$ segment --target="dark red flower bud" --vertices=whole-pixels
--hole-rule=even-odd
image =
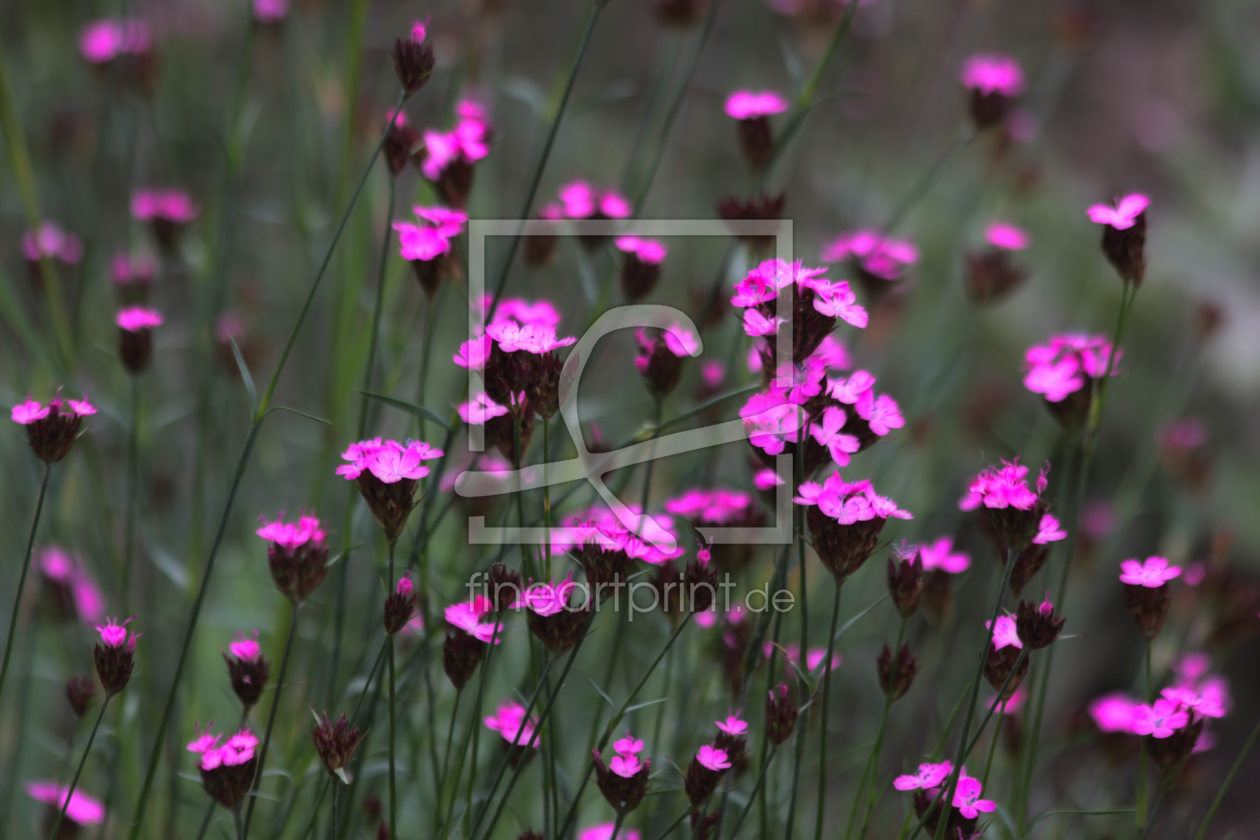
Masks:
[[[1040,570],[1044,565],[1048,557],[1050,544],[1043,544],[1030,543],[1016,556],[1011,574],[1009,586],[1013,596],[1017,597],[1021,594],[1024,587]],[[1005,552],[1000,554],[1003,564],[1005,563]]]
[[[387,596],[384,606],[383,615],[383,625],[388,635],[394,635],[403,629],[415,614],[418,595],[409,577],[403,577],[398,580],[395,591]]]
[[[496,562],[491,568],[488,575],[490,596],[496,613],[501,613],[512,607],[519,599],[521,595],[521,577],[519,572],[510,569],[503,562]]]
[[[325,712],[316,727],[311,733],[311,737],[324,768],[332,776],[344,779],[344,772],[366,734],[350,724],[343,712],[334,723]],[[337,771],[342,771],[340,777]]]
[[[684,781],[684,790],[693,807],[703,804],[715,791],[719,782],[726,772],[726,768],[715,769],[700,759],[710,747],[702,747],[700,752],[690,762]],[[724,752],[719,755],[724,757]]]
[[[917,672],[917,656],[909,651],[908,644],[903,644],[894,659],[892,652],[886,643],[877,659],[877,668],[881,689],[890,700],[895,701],[904,696],[909,689]]]
[[[320,586],[327,574],[329,550],[322,531],[302,544],[284,545],[274,541],[268,549],[268,565],[272,578],[280,592],[296,605],[301,603]]]
[[[923,567],[917,547],[903,545],[894,548],[887,564],[887,576],[889,591],[899,615],[904,619],[910,618],[917,610],[921,593],[925,582]]]
[[[748,758],[746,750],[746,738],[720,730],[714,741],[714,746],[725,751],[732,766],[732,772],[738,776],[746,770],[748,765]]]
[[[396,543],[404,528],[411,512],[418,502],[414,497],[419,485],[419,479],[402,478],[392,483],[385,483],[369,470],[364,469],[355,480],[362,495],[382,529],[388,543],[392,544]]]
[[[132,633],[128,636],[124,626],[133,619],[128,619],[120,625],[113,624],[113,619],[107,619],[107,625],[97,625],[102,638],[94,646],[94,660],[98,677],[107,695],[111,695],[121,692],[130,680],[134,664],[134,651],[139,634]]]
[[[392,112],[386,115],[388,128],[385,136],[382,152],[386,160],[391,176],[396,177],[405,169],[413,152],[420,143],[420,137],[408,122],[405,113],[399,113],[390,124],[389,119],[393,116]]]
[[[941,569],[935,569],[927,574],[921,600],[925,616],[930,624],[935,627],[940,627],[947,622],[952,612],[952,575]]]
[[[222,761],[209,770],[199,764],[199,770],[205,792],[215,802],[231,812],[237,812],[245,802],[257,771],[258,757],[254,752],[249,759],[233,765]],[[258,741],[249,730],[245,730],[252,738],[256,749]]]
[[[770,691],[765,710],[767,739],[776,746],[783,744],[792,734],[798,717],[798,707],[791,697],[788,686],[781,682],[776,688]]]
[[[592,750],[597,786],[610,806],[619,814],[626,814],[636,809],[640,804],[647,790],[649,776],[650,760],[639,761],[637,757],[629,758],[618,756],[613,759],[613,766],[618,767],[618,761],[637,764],[638,770],[628,777],[608,768],[604,763],[598,750]]]
[[[148,327],[142,327],[133,331],[125,328],[119,328],[119,352],[124,365],[128,372],[134,375],[142,373],[148,366],[152,356],[152,329]]]
[[[1029,669],[1031,657],[1025,656],[1016,670],[1016,665],[1023,650],[1012,645],[1007,645],[999,649],[994,649],[991,644],[984,668],[984,675],[989,683],[995,690],[1002,692],[1001,699],[1009,699],[1022,682]],[[1010,681],[1006,685],[1005,692],[1002,688],[1007,679],[1010,674]]]
[[[807,508],[807,521],[819,559],[832,573],[837,583],[841,583],[861,568],[876,548],[879,536],[886,522],[885,518],[876,516],[871,519],[844,525],[820,511],[816,504]]]
[[[46,408],[29,398],[14,408],[12,416],[13,420],[25,426],[29,444],[38,458],[47,464],[55,464],[68,455],[80,432],[83,418],[97,412],[84,396],[82,401],[62,399],[59,391]],[[43,416],[37,416],[46,411]]]
[[[710,563],[705,563],[695,559],[688,563],[684,572],[681,584],[686,600],[686,606],[690,612],[703,613],[711,608],[716,597],[717,576],[715,567]]]
[[[390,832],[387,823],[382,821],[378,826],[377,835],[377,840],[389,840],[390,836]]]
[[[461,210],[466,207],[472,189],[474,173],[474,166],[472,162],[461,156],[448,162],[443,168],[434,186],[444,202],[450,206]]]
[[[622,269],[620,275],[620,283],[623,294],[629,302],[636,302],[647,296],[655,287],[659,280],[661,273],[661,262],[644,261],[636,252],[626,252],[623,256]]]
[[[785,193],[775,196],[759,193],[745,202],[733,197],[721,200],[716,207],[718,214],[724,219],[730,221],[755,220],[782,220],[785,203]],[[737,234],[737,238],[751,251],[760,256],[766,255],[774,248],[776,239],[773,235]]]
[[[82,676],[73,676],[68,679],[65,686],[65,694],[76,716],[80,718],[85,714],[88,707],[96,692],[95,682],[89,674]]]
[[[528,403],[538,415],[547,421],[559,411],[559,382],[564,363],[553,351],[544,354],[532,355],[533,374],[526,388]]]
[[[1148,640],[1153,640],[1161,631],[1171,603],[1171,590],[1169,584],[1165,583],[1160,586],[1152,588],[1141,585],[1123,584],[1126,606],[1138,628]]]
[[[675,353],[670,347],[663,334],[652,339],[641,333],[639,337],[640,345],[640,354],[635,360],[635,364],[650,391],[659,398],[671,393],[677,386],[681,378],[683,358]]]
[[[773,132],[768,118],[764,115],[738,120],[736,124],[741,151],[753,172],[760,173],[769,161],[774,147]]]
[[[418,42],[412,37],[397,39],[391,52],[397,77],[407,96],[413,95],[426,84],[432,72],[435,61],[432,47],[429,43]]]
[[[482,659],[488,645],[462,630],[453,628],[448,630],[443,646],[442,658],[444,672],[457,691],[462,691]]]
[[[1039,605],[1021,599],[1017,609],[1016,625],[1019,638],[1026,648],[1031,651],[1047,647],[1056,640],[1065,623],[1065,619],[1055,614],[1047,592],[1046,601]]]
[[[526,609],[527,625],[532,633],[554,654],[564,653],[580,640],[585,633],[591,609],[589,601],[580,608],[563,608],[550,615],[542,615],[532,609]]]
[[[1105,256],[1124,281],[1140,285],[1144,278],[1146,263],[1144,251],[1147,223],[1145,212],[1141,212],[1134,220],[1132,226],[1124,229],[1118,229],[1109,224],[1104,224],[1101,246]]]
[[[370,795],[363,798],[362,807],[368,824],[376,822],[381,819],[382,809],[382,803],[380,797],[375,795]]]

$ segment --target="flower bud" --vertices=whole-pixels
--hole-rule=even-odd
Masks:
[[[384,606],[383,617],[384,628],[389,635],[394,635],[407,625],[415,613],[418,595],[409,577],[404,576],[398,580],[395,591],[387,596]]]
[[[727,755],[724,751],[711,745],[706,745],[701,747],[689,765],[684,782],[684,789],[692,806],[698,806],[708,800],[715,790],[722,777],[731,765]]]
[[[270,663],[262,654],[257,641],[245,638],[242,633],[238,640],[229,645],[229,653],[222,654],[228,669],[233,691],[246,709],[252,708],[260,698],[270,674]]]
[[[509,569],[503,562],[497,562],[491,566],[489,574],[490,599],[493,604],[495,613],[501,613],[512,607],[521,597],[521,578],[519,572]]]
[[[904,619],[908,619],[916,612],[925,580],[923,565],[916,546],[907,546],[904,542],[901,546],[895,547],[887,562],[887,578],[890,595],[899,614]]]
[[[120,342],[119,347],[120,356],[126,369],[133,375],[138,375],[146,369],[152,356],[152,329],[163,324],[163,317],[155,310],[137,306],[122,309],[117,314],[115,321],[119,329]]]
[[[1153,639],[1159,635],[1166,618],[1171,602],[1171,590],[1167,583],[1155,588],[1138,585],[1124,584],[1125,604],[1138,628],[1147,639]]]
[[[658,241],[642,239],[634,236],[617,237],[614,244],[624,254],[620,276],[620,283],[623,294],[629,302],[636,302],[647,296],[655,287],[660,278],[662,263],[667,251]]]
[[[1045,648],[1056,640],[1065,623],[1065,619],[1055,615],[1047,592],[1046,600],[1039,605],[1021,599],[1017,609],[1016,625],[1019,638],[1030,651]]]
[[[984,668],[984,675],[991,686],[997,691],[1002,691],[1001,699],[1008,699],[1019,686],[1029,670],[1030,658],[1025,656],[1022,663],[1015,669],[1022,650],[1012,646],[1006,646],[999,649],[990,649]],[[1005,691],[1001,690],[1005,682]],[[1009,674],[1010,682],[1006,683]]]
[[[258,760],[255,752],[259,742],[250,729],[246,728],[232,736],[221,746],[217,745],[221,736],[211,735],[208,730],[187,746],[188,751],[201,754],[199,768],[204,790],[213,801],[232,812],[238,812],[247,797],[257,769]]]
[[[926,581],[922,594],[922,603],[925,616],[930,624],[934,627],[941,627],[947,622],[952,612],[953,599],[952,588],[952,575],[939,568],[931,571],[926,577]]]
[[[650,760],[639,760],[637,755],[630,753],[619,753],[610,760],[611,767],[605,765],[598,750],[592,750],[593,764],[596,774],[597,786],[610,806],[619,814],[626,814],[636,809],[640,804],[647,790],[650,766]],[[643,741],[638,742],[641,747]]]
[[[1001,301],[1025,283],[1028,275],[1024,269],[1014,263],[1009,251],[994,248],[978,252],[969,252],[964,255],[966,270],[964,274],[965,287],[971,301],[979,306]]]
[[[387,128],[382,150],[391,175],[396,178],[406,167],[413,150],[420,142],[420,137],[410,125],[404,112],[400,112],[395,116],[392,109],[386,113]]]
[[[909,689],[917,672],[917,656],[909,651],[908,644],[903,644],[894,659],[892,652],[886,643],[877,659],[877,668],[881,689],[892,702],[904,696]]]
[[[792,735],[798,716],[798,709],[790,694],[788,686],[781,682],[776,688],[770,691],[765,709],[767,739],[775,746],[781,745]]]
[[[530,585],[523,596],[526,606],[526,622],[531,632],[554,654],[565,653],[585,635],[591,608],[591,599],[588,593],[581,607],[572,606],[568,598],[575,586],[571,575],[559,584],[543,583]]]
[[[759,193],[746,201],[731,197],[719,201],[716,207],[718,214],[724,219],[730,221],[759,220],[778,220],[782,218],[785,202],[785,193],[776,196]],[[775,244],[775,235],[736,234],[738,240],[757,256],[762,257],[770,253]]]
[[[272,542],[267,554],[269,570],[278,589],[295,605],[301,603],[320,586],[327,573],[329,551],[326,540],[326,534],[318,517],[302,515],[296,523],[285,523],[281,518],[256,530],[257,535]]]
[[[95,683],[89,674],[82,676],[73,676],[68,679],[65,686],[65,694],[76,717],[82,718],[95,694]]]
[[[432,45],[425,43],[427,22],[414,24],[411,36],[405,39],[397,38],[391,53],[397,77],[407,96],[411,96],[426,84],[432,72],[435,62]]]
[[[344,713],[333,723],[325,712],[310,736],[314,744],[322,764],[329,774],[346,782],[345,771],[366,734],[350,724]]]
[[[28,396],[26,400],[13,407],[11,414],[12,421],[25,427],[29,444],[38,458],[46,464],[54,464],[65,458],[69,453],[80,432],[83,417],[95,414],[97,410],[91,405],[86,396],[81,400],[63,399],[59,392],[46,407]]]
[[[1024,587],[1040,570],[1048,559],[1049,545],[1045,544],[1029,543],[1015,558],[1009,584],[1012,595],[1017,597],[1021,594]],[[1004,552],[1002,558],[1005,563]]]
[[[94,659],[98,677],[107,695],[113,695],[123,690],[129,682],[134,664],[134,651],[139,634],[131,633],[129,637],[125,627],[135,616],[119,624],[114,624],[115,620],[108,618],[106,625],[95,625],[102,639],[95,644]]]
[[[457,691],[462,691],[483,657],[487,645],[461,629],[450,629],[443,643],[442,658],[444,672]]]

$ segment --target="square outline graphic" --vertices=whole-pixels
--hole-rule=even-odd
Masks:
[[[468,338],[484,335],[485,319],[482,303],[485,297],[486,238],[492,236],[587,236],[610,237],[622,235],[669,237],[692,236],[715,237],[774,236],[774,257],[791,264],[793,220],[637,220],[469,219]],[[585,480],[608,502],[611,494],[603,485],[603,476],[618,468],[747,439],[741,419],[655,438],[600,456],[598,466],[577,474],[572,467],[581,465],[585,443],[575,439],[580,458],[549,464],[524,466],[492,491],[464,493],[460,486],[468,476],[489,475],[470,471],[461,474],[454,489],[462,497],[508,494],[520,489]],[[700,527],[696,530],[715,544],[786,544],[791,542],[792,483],[790,478],[777,486],[773,525],[754,527]],[[484,516],[469,516],[469,544],[534,544],[547,539],[547,529],[539,526],[486,527]],[[789,283],[776,294],[777,339],[776,368],[791,361],[794,283]],[[668,306],[626,305],[609,309],[580,337],[583,342],[611,314],[627,311],[631,318],[651,310],[676,312],[675,320],[694,326],[688,314]],[[484,424],[467,425],[469,452],[484,452]],[[475,403],[485,392],[482,374],[470,366],[468,397]],[[783,452],[775,459],[775,474],[792,476],[793,457]],[[688,435],[692,441],[716,431],[715,439],[699,445],[668,446],[670,439]],[[571,387],[574,417],[582,364],[578,359],[578,373]],[[611,329],[665,325],[636,320]],[[656,542],[636,529],[626,527],[647,542]],[[596,332],[593,342],[613,331]],[[649,515],[641,526],[655,527]],[[562,405],[568,401],[562,384]],[[565,362],[573,361],[579,345]],[[652,446],[644,457],[644,444]]]

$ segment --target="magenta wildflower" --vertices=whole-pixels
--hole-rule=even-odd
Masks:
[[[637,808],[646,793],[651,760],[640,760],[638,755],[643,749],[643,741],[636,739],[627,731],[626,736],[613,743],[614,754],[606,766],[598,750],[593,750],[593,763],[598,787],[611,807],[619,814],[623,815]]]
[[[730,735],[743,735],[747,733],[749,726],[747,722],[743,720],[741,716],[742,712],[738,711],[729,715],[725,720],[719,721],[715,724],[720,731]]]
[[[50,816],[54,819],[63,807],[65,808],[65,819],[77,826],[98,825],[104,821],[106,812],[103,803],[77,789],[71,794],[68,787],[54,781],[32,781],[25,785],[26,793],[34,799],[50,806]]]
[[[1181,568],[1169,565],[1168,559],[1161,557],[1149,557],[1143,562],[1133,559],[1126,560],[1121,565],[1120,581],[1124,586],[1126,606],[1138,627],[1148,639],[1153,639],[1161,630],[1171,602],[1170,582],[1181,574]]]
[[[770,90],[757,92],[744,90],[740,90],[731,94],[726,101],[725,111],[728,116],[738,120],[745,120],[774,115],[788,110],[789,104],[785,97],[774,91]]]
[[[228,670],[233,691],[246,709],[252,708],[260,698],[270,674],[270,663],[262,654],[262,650],[257,640],[258,631],[254,630],[252,638],[247,638],[243,632],[237,634],[237,639],[229,644],[229,653],[223,655]]]
[[[227,739],[222,745],[217,744],[222,736],[212,735],[208,729],[188,745],[186,750],[201,755],[198,765],[204,789],[211,799],[229,811],[236,812],[243,805],[257,768],[256,752],[259,742],[257,737],[246,727]]]
[[[835,472],[822,483],[805,482],[800,485],[798,496],[794,497],[795,503],[808,506],[807,521],[819,558],[839,583],[862,567],[875,548],[880,534],[888,518],[913,519],[908,511],[899,509],[893,500],[876,494],[869,480],[848,483],[842,479],[839,472]]]
[[[561,187],[558,194],[564,216],[575,220],[598,219],[617,219],[628,218],[633,210],[627,199],[615,190],[597,188],[582,180],[576,180]]]
[[[762,171],[768,163],[774,151],[774,136],[768,117],[786,111],[789,106],[788,101],[775,91],[755,91],[739,90],[731,94],[726,101],[725,110],[727,115],[737,120],[738,135],[741,149],[751,168],[756,172]]]
[[[1030,651],[1044,648],[1053,643],[1063,628],[1065,620],[1054,613],[1053,605],[1047,591],[1045,601],[1038,605],[1028,601],[1021,600],[1017,608],[1016,622],[1019,639],[1027,645]]]
[[[525,719],[525,707],[512,700],[505,700],[499,706],[495,714],[485,717],[484,724],[487,728],[498,733],[509,745],[516,743],[521,749],[532,746],[535,733],[536,721]]]
[[[636,339],[640,350],[634,361],[635,367],[643,377],[648,389],[659,399],[673,391],[679,383],[682,372],[682,358],[700,354],[700,343],[698,337],[679,324],[673,324],[656,335],[651,335],[644,329],[636,330]]]
[[[37,549],[35,556],[36,567],[41,573],[45,585],[51,593],[53,603],[60,614],[94,624],[104,618],[105,603],[102,593],[82,560],[57,546],[49,546]]]
[[[985,239],[996,248],[1011,251],[1023,250],[1031,245],[1032,237],[1023,229],[1007,222],[993,221],[985,228]]]
[[[444,277],[457,275],[459,271],[458,263],[453,259],[451,239],[460,234],[468,216],[461,211],[438,206],[432,207],[417,206],[412,209],[420,223],[394,222],[393,227],[399,234],[400,256],[411,263],[418,281],[428,298],[432,300]]]
[[[107,618],[105,625],[95,625],[100,637],[94,648],[94,659],[98,677],[107,694],[112,695],[122,691],[129,682],[134,664],[134,654],[137,640],[140,634],[132,632],[129,636],[125,626],[136,617],[132,616],[120,624],[116,624],[115,619]]]
[[[867,302],[872,305],[878,303],[903,276],[905,269],[919,260],[919,249],[911,242],[886,236],[877,230],[867,228],[843,233],[824,246],[820,255],[820,261],[828,263],[847,262],[865,291]]]
[[[978,129],[985,129],[1000,124],[1007,115],[1016,99],[1024,92],[1025,82],[1022,68],[1011,56],[999,53],[971,55],[964,63],[960,73],[960,81],[969,92],[971,117]]]
[[[660,278],[662,264],[667,253],[666,247],[660,241],[630,236],[621,236],[614,240],[615,247],[624,254],[620,276],[620,282],[623,293],[628,301],[633,302],[643,299],[653,290]]]
[[[81,240],[75,235],[64,230],[53,221],[44,221],[35,232],[27,231],[23,233],[21,243],[22,257],[35,264],[45,257],[58,260],[67,264],[77,264],[83,257],[83,248]]]
[[[1000,616],[992,628],[989,622],[985,622],[986,629],[991,630],[992,647],[988,650],[984,667],[984,675],[992,687],[1000,693],[1003,699],[1008,698],[1019,686],[1029,669],[1030,661],[1029,656],[1024,656],[1022,662],[1017,667],[1024,645],[1019,636],[1015,619],[1009,616]]]
[[[584,594],[583,602],[579,607],[570,603],[570,597],[577,585],[571,573],[564,580],[554,584],[549,582],[533,583],[525,589],[522,598],[527,609],[526,619],[529,629],[554,654],[562,653],[572,648],[585,632],[588,615],[591,611],[591,599],[588,592]]]
[[[982,787],[980,780],[967,776],[964,768],[955,787],[955,792],[952,804],[956,809],[957,807],[965,819],[976,819],[980,812],[990,813],[996,809],[996,805],[993,801],[981,799]]]
[[[615,823],[610,822],[589,827],[579,833],[579,840],[612,840],[616,827]],[[640,832],[631,828],[622,828],[616,840],[641,840]]]
[[[153,41],[150,26],[146,21],[138,19],[104,19],[91,22],[81,30],[79,42],[80,52],[89,63],[96,65],[106,64],[120,56],[127,55],[145,55],[151,50]]]
[[[1113,362],[1111,343],[1103,336],[1090,336],[1081,334],[1053,335],[1046,345],[1032,345],[1025,353],[1025,387],[1034,393],[1042,394],[1050,411],[1063,426],[1071,432],[1081,428],[1088,414],[1092,398],[1092,382],[1105,376],[1110,365],[1112,377],[1119,374],[1118,364],[1123,354],[1118,352]]]
[[[419,595],[409,576],[405,575],[397,580],[394,591],[387,596],[384,604],[383,615],[383,624],[387,635],[396,635],[406,626],[416,613],[416,607]]]
[[[991,698],[987,705],[987,709],[996,710],[999,714],[1010,715],[1016,715],[1028,697],[1028,692],[1025,687],[1021,686],[1004,701],[998,694]]]
[[[991,247],[982,251],[968,251],[964,256],[966,267],[964,281],[969,297],[976,303],[982,305],[994,302],[1004,298],[1024,283],[1028,273],[1013,261],[1012,257],[1015,252],[1025,249],[1031,244],[1031,237],[1026,231],[1012,224],[996,221],[989,224],[985,231],[985,238]]]
[[[1027,484],[1028,468],[1019,464],[1017,458],[997,466],[989,467],[979,473],[969,486],[967,493],[959,502],[959,508],[964,511],[981,510],[982,522],[989,534],[1006,550],[1018,549],[1044,533],[1042,527],[1047,505],[1041,496],[1048,486],[1047,469],[1043,467],[1032,489]],[[1045,539],[1052,539],[1050,530],[1045,532]]]
[[[705,802],[713,793],[725,772],[732,766],[726,751],[711,745],[705,745],[700,748],[688,767],[684,783],[685,791],[692,806],[698,806]]]
[[[471,191],[475,164],[488,156],[491,127],[484,109],[478,107],[467,107],[471,104],[466,101],[457,106],[459,118],[452,130],[448,132],[426,130],[423,135],[420,169],[425,178],[432,182],[444,201],[453,207],[464,209]]]
[[[147,302],[151,286],[157,271],[156,263],[152,257],[146,254],[131,256],[125,253],[118,253],[113,256],[110,263],[110,277],[122,305],[142,305]]]
[[[318,517],[304,514],[294,523],[283,522],[283,515],[270,524],[259,518],[263,525],[255,531],[258,536],[271,542],[267,555],[269,570],[278,589],[295,604],[301,603],[319,587],[327,573],[329,548],[326,539],[327,535]]]
[[[1131,559],[1124,561],[1121,565],[1122,571],[1120,577],[1121,583],[1151,588],[1157,588],[1178,577],[1181,573],[1181,568],[1174,566],[1170,566],[1167,558],[1153,557],[1148,558],[1143,562]]]
[[[1091,206],[1087,212],[1091,221],[1104,226],[1101,246],[1104,254],[1124,282],[1140,285],[1144,278],[1146,263],[1144,250],[1147,228],[1146,211],[1150,203],[1149,197],[1136,193],[1116,198],[1113,206],[1101,204]]]
[[[429,20],[413,22],[408,38],[396,38],[391,53],[397,78],[403,88],[405,96],[410,96],[422,88],[429,80],[435,62],[432,45],[426,42]]]
[[[317,716],[317,726],[310,734],[324,768],[329,775],[346,783],[350,783],[345,772],[366,734],[351,724],[343,712],[336,721],[331,720],[325,711],[321,718]]]
[[[1134,733],[1140,735],[1150,735],[1156,739],[1170,738],[1174,731],[1187,725],[1190,720],[1188,713],[1182,709],[1178,703],[1166,698],[1155,699],[1154,705],[1142,704],[1135,707],[1131,726]]]
[[[252,0],[252,10],[255,20],[264,25],[276,25],[280,23],[287,17],[289,9],[288,0]]]
[[[1091,702],[1088,708],[1088,713],[1100,731],[1106,733],[1132,733],[1135,711],[1140,704],[1124,692],[1114,692],[1098,698]]]
[[[97,412],[86,396],[81,400],[63,399],[59,390],[46,407],[29,396],[24,401],[14,406],[11,411],[11,420],[17,424],[25,426],[29,444],[38,458],[48,464],[55,464],[66,457],[77,439],[82,425],[82,418],[93,415]]]
[[[940,787],[949,775],[953,768],[951,762],[946,761],[941,763],[926,763],[920,764],[916,773],[898,776],[893,783],[894,788],[899,791],[907,791],[921,789],[925,790]]]
[[[985,621],[986,629],[992,629],[992,642],[995,651],[1011,645],[1017,649],[1022,649],[1023,645],[1018,633],[1015,619],[1009,616],[999,616],[996,621],[996,627],[991,627],[991,622]]]
[[[494,605],[490,599],[478,595],[469,602],[457,602],[446,607],[444,614],[446,622],[451,626],[443,645],[443,666],[445,672],[457,690],[461,690],[470,678],[483,657],[487,646],[493,640],[496,645],[502,643],[502,623],[493,622],[483,623],[482,619],[493,611]]]
[[[132,216],[138,221],[146,221],[150,223],[160,246],[167,251],[173,249],[181,231],[199,215],[200,209],[195,200],[186,192],[176,189],[149,188],[136,191],[132,194],[130,206]]]
[[[396,441],[377,438],[351,444],[341,457],[350,463],[337,468],[336,473],[348,480],[355,481],[390,543],[396,542],[415,503],[414,497],[420,480],[429,474],[430,469],[422,462],[442,456],[443,452],[421,441],[408,441],[404,444]]]
[[[927,573],[939,569],[950,574],[958,574],[968,569],[971,561],[967,553],[954,550],[952,536],[944,535],[929,543],[925,543],[918,546],[920,558]]]
[[[153,345],[152,330],[163,323],[163,317],[156,310],[140,306],[131,306],[119,310],[114,321],[119,328],[119,353],[125,367],[132,375],[138,375],[146,369],[152,356]]]

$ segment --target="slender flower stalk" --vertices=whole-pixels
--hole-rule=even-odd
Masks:
[[[1143,837],[1147,815],[1147,738],[1143,737],[1141,742],[1137,772],[1137,789],[1135,809],[1135,829],[1139,838]],[[1152,680],[1151,657],[1152,640],[1147,637],[1145,649],[1144,688],[1144,703],[1152,703]]]
[[[89,755],[98,730],[113,693],[107,691],[84,749],[82,756],[49,836],[51,840],[56,840],[67,810],[72,799],[85,764]]]
[[[1260,735],[1260,720],[1258,720],[1237,758],[1219,789],[1193,840],[1204,840],[1209,826],[1231,785],[1250,751]]]
[[[270,401],[307,315],[355,204],[388,135],[392,121],[382,134],[334,234],[266,392],[254,413],[251,428],[238,461],[235,474],[202,576],[201,582],[190,615],[160,723],[155,732],[166,733],[185,666],[193,634],[199,622],[200,613],[235,499],[263,422],[269,414]],[[150,791],[165,744],[165,735],[159,735],[154,742],[128,838],[138,840],[142,831]],[[393,113],[398,114],[407,94],[402,91]]]
[[[266,758],[279,706],[287,668],[295,635],[301,603],[297,601],[291,605],[291,617],[285,646],[269,713],[268,720],[258,757],[256,774],[252,786],[253,795],[249,797],[249,802],[241,833],[241,838],[247,838],[264,772]]]
[[[894,694],[889,694],[885,699],[878,731],[855,801],[854,810],[857,802],[861,797],[863,788],[869,782],[869,791],[863,811],[863,817],[858,837],[861,840],[865,837],[878,795],[877,781],[881,751],[891,707],[894,701]],[[897,654],[902,648],[907,621],[904,617],[900,622],[896,643],[892,649],[893,655],[890,661],[891,673],[890,683],[896,683],[898,666],[900,658]],[[849,831],[846,827],[846,839],[849,835]],[[850,827],[853,820],[852,813],[850,819]]]
[[[388,752],[390,805],[389,810],[389,828],[391,837],[396,836],[397,820],[396,753],[395,754],[396,728],[395,646],[392,634],[387,639],[388,695],[389,728],[390,730]],[[389,557],[389,575],[390,591],[393,591],[395,545],[397,541],[390,541],[388,549]]]
[[[126,500],[124,552],[122,557],[121,594],[124,604],[129,603],[130,581],[133,553],[136,518],[137,490],[139,481],[138,446],[140,402],[140,376],[131,374],[131,419],[127,455],[127,495]]]
[[[3,661],[0,667],[0,697],[2,697],[5,681],[10,663],[18,615],[33,552],[34,543],[41,516],[52,469],[52,463],[45,463],[44,473],[26,549],[10,619]]]
[[[815,819],[815,840],[821,838],[825,814],[829,705],[832,664],[840,603],[843,584],[839,581],[835,581],[834,586],[832,615],[830,621],[827,652],[823,664],[824,669],[821,717],[821,729],[819,745],[818,790]],[[861,783],[855,796],[855,807],[861,796]],[[801,555],[802,573],[804,569],[805,559],[803,551]],[[886,701],[884,715],[886,720],[888,705],[890,701]],[[853,822],[852,814],[848,825],[851,827]],[[808,650],[803,644],[801,651]],[[884,728],[881,723],[881,735]]]

